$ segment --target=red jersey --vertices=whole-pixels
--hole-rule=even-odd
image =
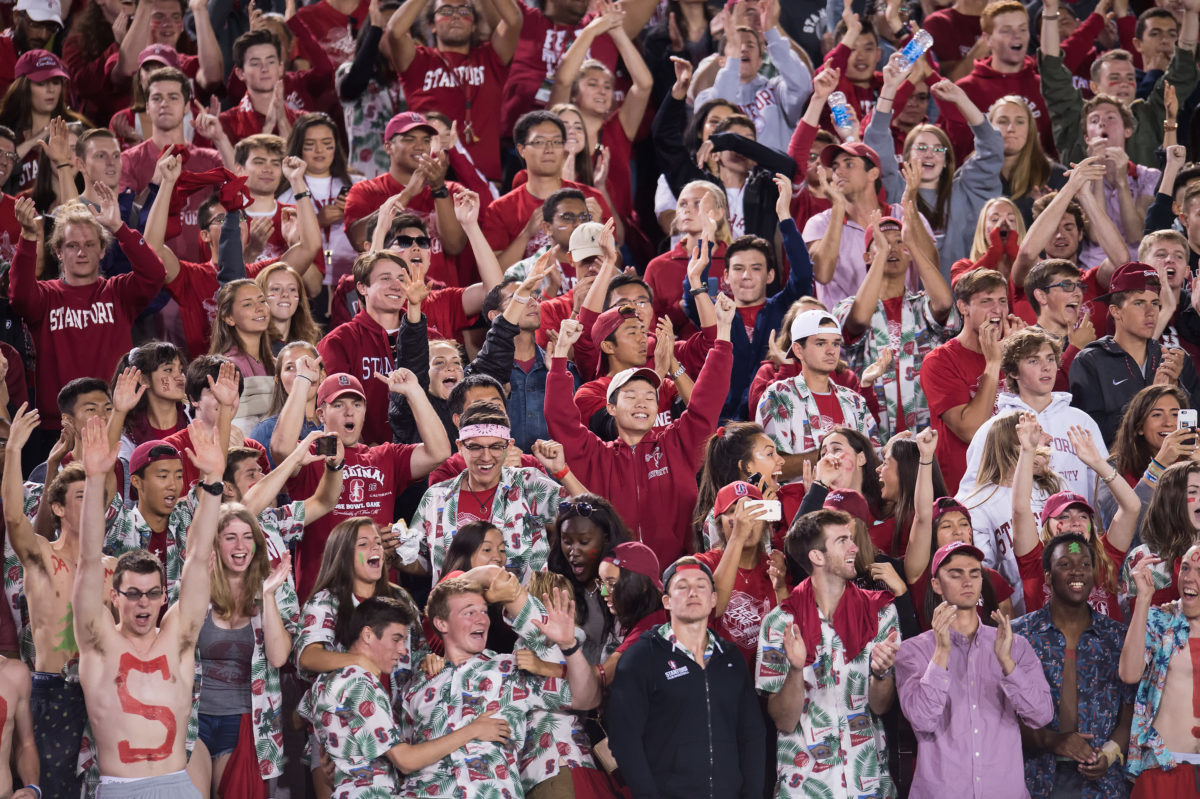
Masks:
[[[576,33],[587,26],[595,16],[591,12],[574,25],[554,23],[540,10],[519,2],[524,19],[518,46],[511,63],[508,81],[504,84],[503,105],[500,127],[504,132],[511,132],[519,116],[528,111],[545,107],[556,72],[567,50],[576,38]],[[615,74],[617,70],[618,54],[615,44],[605,33],[594,41],[588,53],[589,57],[601,61]]]
[[[508,193],[491,203],[480,218],[480,226],[493,250],[502,251],[517,238],[528,223],[532,214],[542,208],[544,200],[536,197],[528,190],[528,183],[514,188]],[[574,188],[582,191],[585,197],[597,199],[602,210],[603,219],[598,221],[605,221],[612,216],[612,212],[602,194],[592,187],[570,181],[562,180],[562,188]],[[529,239],[521,258],[526,258],[553,244],[549,234],[540,232]]]
[[[119,188],[141,192],[150,182],[162,149],[149,138],[121,153],[122,174]],[[182,228],[179,234],[167,240],[164,244],[181,260],[202,261],[199,238],[198,213],[200,207],[211,192],[201,190],[191,194],[180,216]],[[219,153],[215,150],[188,144],[184,157],[184,170],[191,172],[203,172],[223,165]]]
[[[934,41],[931,50],[939,63],[947,61],[953,62],[962,60],[981,36],[981,16],[964,14],[951,7],[946,7],[938,10],[926,17],[922,24],[922,28],[932,35]]]
[[[335,68],[353,59],[357,32],[367,19],[369,8],[369,0],[361,0],[355,10],[348,15],[339,11],[327,2],[318,2],[300,7],[287,23],[289,28],[296,33],[302,56],[315,65],[327,59]],[[312,52],[315,45],[320,52]]]
[[[260,113],[254,109],[246,93],[237,105],[222,112],[218,115],[218,119],[231,142],[235,143],[246,137],[262,133],[266,122],[265,114]],[[296,119],[303,112],[285,104],[285,112],[289,124],[294,123]]]
[[[977,392],[986,364],[983,354],[968,349],[955,337],[936,348],[926,356],[922,364],[919,378],[931,413],[931,425],[939,434],[937,457],[950,496],[958,492],[959,483],[965,471],[965,461],[969,441],[964,441],[952,432],[941,418],[949,409],[969,403]]]
[[[193,359],[208,352],[212,325],[217,315],[216,297],[219,287],[215,267],[210,263],[199,263],[179,261],[180,270],[175,279],[167,283],[165,287],[178,304],[189,359]]]
[[[1057,153],[1053,139],[1049,114],[1042,95],[1040,79],[1036,67],[1036,60],[1031,56],[1026,56],[1022,68],[1016,73],[1002,73],[990,67],[990,58],[976,60],[972,71],[957,82],[979,109],[986,110],[997,100],[1008,95],[1019,95],[1029,104],[1038,129],[1043,149],[1048,157],[1054,158]],[[973,150],[973,136],[965,135],[961,129],[967,125],[958,109],[950,104],[940,106],[945,119],[941,124],[956,143],[955,156],[960,164]],[[958,141],[971,142],[963,153],[958,152]]]
[[[109,381],[120,358],[130,350],[132,322],[158,293],[165,278],[163,263],[139,233],[123,225],[116,234],[117,242],[130,262],[133,271],[110,278],[100,277],[94,282],[83,286],[69,286],[61,280],[38,280],[36,276],[37,244],[21,238],[18,244],[9,274],[11,306],[29,325],[39,357],[36,375],[37,403],[44,429],[59,429],[61,425],[57,401],[58,391],[71,380],[85,375]]]
[[[612,199],[614,212],[627,224],[633,219],[632,177],[633,145],[621,123],[618,111],[614,112],[601,127],[598,144],[602,144],[609,149],[610,160],[609,171],[606,183],[608,197]]]
[[[368,516],[380,525],[389,525],[394,520],[394,498],[412,482],[411,459],[417,445],[385,444],[372,447],[360,444],[346,448],[342,491],[337,504],[329,514],[306,525],[304,535],[296,548],[295,578],[298,596],[308,597],[314,584],[330,532],[340,522],[353,517]],[[326,469],[323,460],[301,468],[300,472],[287,482],[287,490],[293,499],[306,499],[314,494]]]
[[[388,198],[402,192],[405,187],[388,172],[374,178],[354,184],[347,194],[344,215],[344,228],[348,232],[354,223],[378,210]],[[427,185],[404,210],[423,218],[428,229],[432,244],[428,277],[452,286],[458,284],[458,276],[453,260],[445,256],[439,232],[434,200],[430,189]],[[457,183],[446,181],[446,188],[450,190],[452,196],[462,188]]]
[[[737,646],[749,664],[753,664],[757,654],[759,634],[763,618],[779,604],[778,597],[768,575],[769,559],[762,555],[752,568],[738,568],[728,604],[723,614],[718,617],[714,608],[710,623],[719,635]],[[723,549],[719,548],[694,556],[715,573],[723,555]]]
[[[417,44],[413,62],[400,76],[410,110],[425,113],[439,111],[458,123],[459,136],[477,168],[490,180],[501,180],[500,149],[500,128],[494,121],[500,119],[502,94],[509,70],[489,42],[471,48],[467,54],[443,51]],[[469,123],[476,140],[469,142],[464,134]]]

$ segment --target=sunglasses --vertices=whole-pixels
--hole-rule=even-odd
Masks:
[[[134,588],[127,589],[123,591],[116,591],[131,602],[137,603],[144,597],[152,601],[156,601],[162,598],[164,594],[164,590],[161,586],[144,592]]]
[[[431,238],[427,236],[411,236],[402,234],[395,237],[395,243],[401,248],[406,248],[415,245],[422,249],[431,249]]]
[[[560,516],[574,513],[582,517],[590,517],[595,508],[589,503],[585,501],[574,502],[566,501],[562,501],[559,506],[558,512]]]

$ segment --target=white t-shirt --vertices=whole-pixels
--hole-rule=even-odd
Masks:
[[[973,544],[984,553],[984,565],[997,571],[1014,590],[1012,599],[1014,610],[1019,615],[1024,613],[1024,593],[1016,557],[1013,550],[1012,517],[1012,488],[989,484],[970,490],[961,490],[955,499],[969,509],[973,532]],[[1039,516],[1048,495],[1035,485],[1031,504],[1035,517]]]

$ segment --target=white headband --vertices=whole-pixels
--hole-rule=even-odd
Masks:
[[[459,440],[466,440],[470,438],[487,436],[501,438],[506,440],[511,439],[510,428],[501,425],[493,424],[475,424],[459,429]]]

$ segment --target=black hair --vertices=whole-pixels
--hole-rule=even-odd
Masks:
[[[1095,566],[1091,546],[1084,536],[1075,532],[1066,532],[1055,536],[1044,546],[1042,554],[1042,564],[1043,572],[1050,572],[1055,550],[1061,545],[1078,544],[1082,550],[1088,554],[1089,560]]]
[[[124,572],[141,575],[158,573],[160,580],[160,585],[165,588],[166,584],[166,576],[164,567],[157,557],[148,551],[140,548],[125,552],[119,557],[112,576],[112,587],[119,592]]]
[[[628,285],[638,285],[645,289],[650,300],[653,301],[653,291],[647,282],[636,274],[626,273],[622,272],[614,277],[610,282],[604,298],[604,307],[606,311],[611,305],[611,298],[614,291],[619,288]]]
[[[473,388],[494,388],[501,399],[502,405],[499,410],[506,415],[507,409],[507,398],[502,384],[495,378],[489,375],[477,372],[472,372],[464,377],[451,391],[447,399],[447,406],[451,414],[464,414],[464,408],[466,404],[466,393]],[[471,405],[482,404],[477,402]],[[467,421],[463,420],[464,427]]]
[[[244,69],[245,58],[248,51],[251,47],[262,45],[270,45],[274,47],[278,59],[282,62],[283,58],[281,42],[272,30],[265,28],[246,32],[236,38],[232,46],[233,64]]]
[[[370,628],[377,637],[381,637],[388,626],[395,624],[411,627],[417,620],[408,604],[399,599],[386,596],[372,596],[359,603],[351,613],[346,633],[347,639],[352,643],[358,640],[365,628]]]
[[[557,190],[551,193],[545,200],[542,207],[542,214],[543,220],[547,223],[551,223],[557,211],[559,205],[566,200],[576,200],[586,203],[586,197],[582,191],[578,189],[569,187]]]
[[[889,515],[893,520],[893,535],[888,554],[895,556],[902,554],[901,541],[911,527],[915,512],[914,502],[920,457],[920,451],[915,441],[907,438],[893,438],[888,443],[886,454],[891,456],[896,462],[897,466],[898,487],[897,498],[891,502],[890,507],[881,508],[881,514]],[[948,492],[936,458],[931,466],[934,496],[939,497],[946,496]]]
[[[490,313],[494,311],[499,311],[504,297],[503,289],[508,286],[513,285],[519,285],[522,281],[515,278],[505,278],[498,284],[490,289],[484,299],[480,316],[485,319],[490,318]]]
[[[565,577],[571,585],[576,605],[578,623],[582,625],[587,621],[589,610],[587,602],[587,591],[592,587],[579,583],[561,548],[561,530],[564,523],[574,518],[584,518],[592,522],[604,535],[604,544],[599,555],[600,560],[610,555],[617,545],[623,542],[633,540],[632,534],[611,503],[603,497],[593,494],[580,494],[560,504],[557,516],[550,529],[549,551],[546,568]],[[606,603],[601,601],[600,605],[604,620],[604,633],[602,638],[607,638],[612,626],[613,620]]]
[[[647,616],[663,609],[661,592],[652,580],[647,576],[622,568],[611,593],[614,614],[622,630],[626,632]]]
[[[514,126],[513,139],[515,144],[525,145],[531,129],[543,123],[550,123],[555,125],[559,130],[564,141],[567,135],[565,125],[559,116],[546,110],[535,110],[526,113],[519,117]]]
[[[725,256],[726,267],[728,271],[728,265],[732,256],[744,251],[753,251],[758,252],[764,256],[767,270],[770,271],[775,269],[772,244],[760,237],[753,235],[744,235],[733,241],[728,247]]]
[[[199,402],[204,390],[208,388],[208,378],[212,377],[214,383],[218,379],[221,366],[232,361],[223,355],[208,354],[197,357],[188,365],[186,373],[185,391],[188,400],[194,405]],[[244,379],[238,369],[238,391],[240,396],[244,389]]]
[[[482,520],[475,520],[460,526],[451,541],[444,558],[441,573],[446,574],[458,570],[465,572],[471,569],[470,561],[474,554],[484,542],[487,532],[498,528],[492,523]]]
[[[95,392],[103,392],[106,396],[110,396],[108,386],[103,379],[92,377],[82,377],[71,380],[58,393],[57,402],[60,413],[65,414],[72,414],[79,396],[83,394]]]

